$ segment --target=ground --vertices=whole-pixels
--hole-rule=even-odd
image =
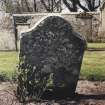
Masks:
[[[27,105],[105,105],[105,82],[101,82],[97,81],[98,82],[92,82],[85,80],[84,81],[80,80],[78,83],[76,91],[76,95],[74,99],[70,100],[72,99],[59,100],[55,101],[56,100],[49,101],[47,100],[43,102],[34,104],[35,103],[30,103],[30,104],[28,103]],[[19,103],[15,97],[13,92],[12,89],[13,91],[13,86],[11,87],[10,83],[2,83],[0,86],[0,105],[23,105]]]
[[[27,104],[30,105],[105,105],[105,43],[89,43],[88,46],[88,50],[85,52],[84,57],[82,64],[81,71],[80,79],[82,79],[83,80],[79,80],[77,87],[76,94],[73,100],[68,99],[66,100],[60,100],[56,102],[55,100],[48,102],[48,100],[39,104]],[[0,52],[0,79],[4,79],[5,80],[6,78],[10,80],[12,79],[12,74],[13,76],[15,69],[16,71],[16,66],[18,63],[18,53],[16,52]],[[16,91],[14,84],[12,85],[11,86],[10,82],[1,82],[0,85],[0,105],[21,105],[16,98],[13,91],[15,89]],[[91,80],[93,82],[91,82],[87,80]]]

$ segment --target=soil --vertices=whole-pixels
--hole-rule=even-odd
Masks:
[[[99,82],[82,81],[79,81],[77,86],[76,93],[74,97],[75,98],[70,99],[70,98],[59,100],[45,100],[42,102],[32,103],[34,102],[30,103],[27,103],[23,104],[18,102],[17,98],[16,98],[14,93],[16,92],[13,91],[15,86],[11,85],[9,82],[3,83],[0,84],[0,105],[105,105],[105,81],[101,82],[97,81]]]

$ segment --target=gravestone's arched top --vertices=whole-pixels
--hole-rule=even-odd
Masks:
[[[63,19],[64,18],[60,15],[56,14],[57,15],[53,14],[47,14],[47,15],[42,17],[39,21],[36,22],[34,26],[27,30],[21,33],[21,34],[32,31],[33,30],[42,22],[47,19],[51,17],[58,17]]]
[[[61,27],[65,27],[67,24],[68,26],[67,27],[69,27],[68,31],[69,30],[70,31],[71,30],[70,34],[73,33],[75,34],[73,35],[80,39],[86,41],[85,37],[79,34],[74,32],[70,23],[66,20],[60,15],[50,15],[52,14],[45,16],[40,19],[33,27],[29,29],[24,32],[21,33],[21,38],[24,36],[29,35],[25,33],[29,33],[32,32],[38,29],[36,28],[39,27],[43,27],[47,25],[52,27],[53,29],[55,27],[57,31],[57,27],[58,29],[61,25]],[[67,29],[65,28],[65,32]]]

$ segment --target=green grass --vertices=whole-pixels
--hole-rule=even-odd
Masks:
[[[18,60],[18,53],[14,52],[0,52],[0,74],[2,74],[6,75],[7,78],[11,79],[12,77],[12,75],[14,72],[15,71]]]
[[[98,51],[88,52],[89,51],[85,52],[85,53],[82,66],[81,71],[81,73],[82,77],[83,77],[90,80],[105,80],[105,51]]]
[[[81,69],[81,76],[86,79],[91,80],[105,80],[105,51],[91,51],[93,52],[86,51],[84,57]],[[16,66],[18,62],[18,53],[14,52],[0,52],[0,75],[2,72],[7,75],[5,76],[8,77],[10,80],[11,78],[13,73],[16,69]]]
[[[98,48],[105,49],[105,43],[88,43],[88,48]]]

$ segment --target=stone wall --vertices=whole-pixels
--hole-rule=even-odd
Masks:
[[[101,42],[105,42],[105,8],[104,8],[100,15],[101,20],[101,24],[99,30],[98,36],[100,37]]]
[[[50,13],[46,13],[42,14],[43,13],[33,14],[19,14],[11,16],[10,14],[5,14],[5,12],[2,16],[2,19],[0,16],[0,50],[16,50],[15,36],[13,20],[13,16],[14,18],[16,17],[20,19],[20,21],[21,22],[17,22],[19,21],[17,18],[15,21],[16,23],[15,27],[17,31],[18,39],[20,38],[20,33],[27,30],[28,29],[34,26],[36,22],[37,22],[42,18],[45,16],[50,15],[51,15]],[[87,40],[93,42],[105,42],[104,34],[101,33],[105,33],[104,30],[105,32],[104,28],[99,28],[103,25],[101,23],[100,14],[98,13],[91,13],[87,15],[85,13],[85,15],[81,13],[72,13],[66,14],[62,13],[60,14],[56,13],[56,15],[59,15],[66,19],[69,23],[70,22],[74,29],[74,31],[78,32],[82,35],[84,35]],[[24,18],[26,17],[27,17],[25,21]],[[100,33],[102,34],[99,34]]]
[[[0,50],[16,50],[15,45],[15,39],[14,32],[13,17],[9,14],[1,13],[0,16],[1,16],[0,19]]]
[[[73,26],[74,30],[78,32],[82,35],[84,35],[87,40],[87,41],[91,42],[95,42],[99,41],[98,31],[100,26],[100,14],[98,13],[93,13],[93,14],[91,13],[87,15],[86,14],[78,13],[65,14],[61,13],[63,14],[56,14],[59,15],[64,18]],[[34,26],[35,23],[45,16],[49,15],[47,14],[37,14],[33,16],[32,16],[31,20],[31,24],[30,27]]]

